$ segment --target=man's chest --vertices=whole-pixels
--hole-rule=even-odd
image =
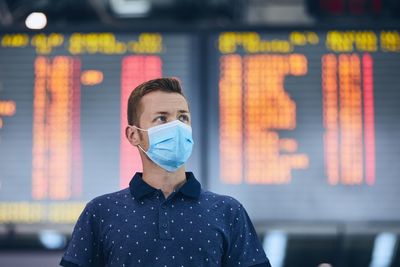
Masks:
[[[204,266],[220,264],[224,246],[224,240],[228,230],[225,221],[210,209],[197,207],[190,205],[184,208],[178,205],[163,206],[159,205],[148,205],[143,207],[127,208],[122,207],[113,211],[108,211],[110,216],[106,216],[100,222],[101,224],[99,238],[103,248],[103,252],[110,265],[123,262],[133,267],[132,262],[142,265],[146,264],[153,265],[159,262],[172,261],[192,263],[203,262]]]

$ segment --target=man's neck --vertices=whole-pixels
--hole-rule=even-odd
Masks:
[[[182,167],[175,172],[174,173],[168,172],[162,169],[157,167],[158,168],[143,168],[143,179],[146,183],[155,188],[161,190],[166,198],[175,190],[182,186],[186,181],[185,167]]]

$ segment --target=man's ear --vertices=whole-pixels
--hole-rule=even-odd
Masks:
[[[134,146],[138,146],[140,143],[140,139],[138,129],[134,127],[128,125],[125,129],[125,133],[126,137],[130,143]]]

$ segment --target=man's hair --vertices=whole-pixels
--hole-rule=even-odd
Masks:
[[[147,94],[151,92],[157,91],[161,91],[171,93],[177,93],[185,97],[182,90],[181,85],[178,79],[170,77],[165,78],[160,78],[147,81],[137,86],[131,93],[128,100],[127,111],[128,125],[135,125],[139,126],[140,110],[140,102],[143,97]]]

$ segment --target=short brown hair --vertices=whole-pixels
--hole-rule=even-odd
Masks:
[[[171,77],[165,78],[160,78],[147,81],[137,86],[131,93],[128,100],[127,111],[128,125],[135,125],[139,126],[139,118],[140,116],[139,107],[142,97],[151,92],[156,91],[160,91],[173,93],[177,93],[185,97],[182,90],[181,85],[178,79]]]

